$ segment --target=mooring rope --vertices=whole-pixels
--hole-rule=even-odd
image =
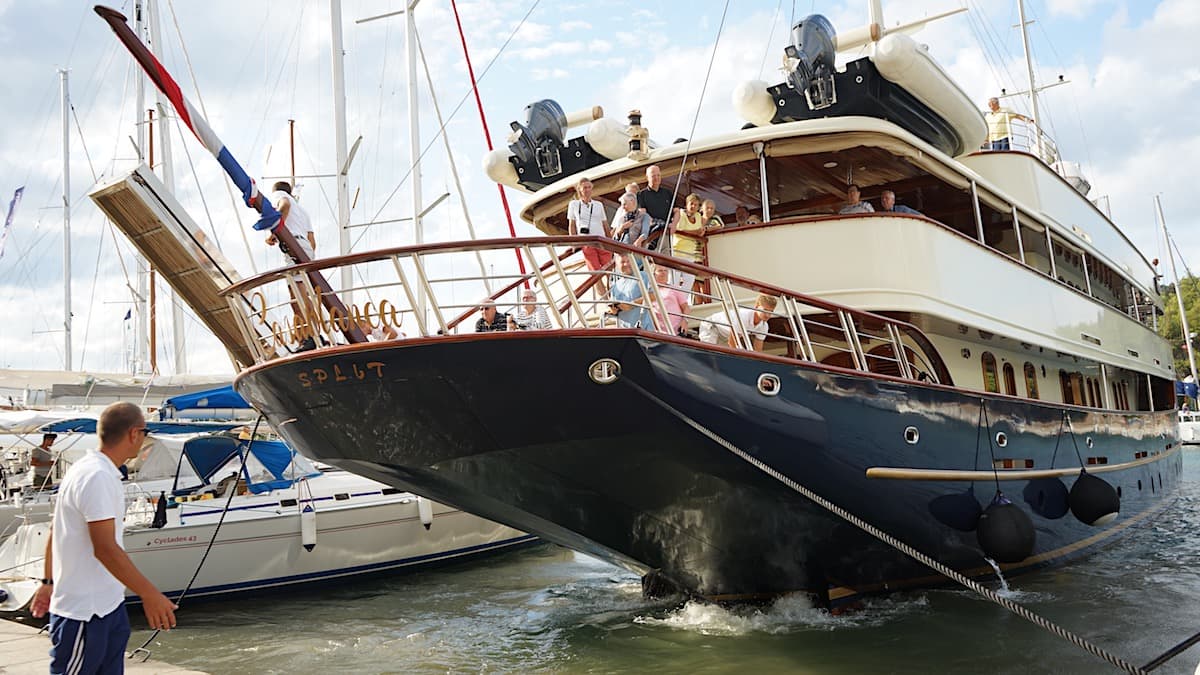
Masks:
[[[178,608],[195,582],[213,547],[216,539],[227,514],[232,500],[237,492],[237,479],[227,488],[229,493],[210,540],[191,578],[174,603]],[[241,476],[244,470],[246,461],[260,425],[264,417],[260,414],[254,425],[245,451],[241,453],[241,462],[236,476]],[[140,653],[144,654],[142,661],[146,661],[151,657],[151,652],[147,647],[159,634],[164,629],[156,629],[142,645],[127,654],[127,659],[132,659]]]
[[[823,508],[903,553],[1019,616],[1126,672],[1141,675],[1149,671],[1138,667],[1024,607],[1002,596],[836,505],[749,454],[680,411],[628,378],[621,378],[647,398],[686,424],[745,461]]]

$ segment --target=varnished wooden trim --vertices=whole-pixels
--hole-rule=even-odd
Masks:
[[[1074,467],[1055,469],[1012,470],[1008,469],[986,470],[960,470],[926,469],[895,467],[871,467],[866,470],[866,478],[897,480],[922,481],[949,481],[953,482],[972,481],[1013,481],[1070,476],[1079,473],[1080,467]],[[1089,473],[1105,473],[1129,469],[1159,461],[1179,452],[1181,445],[1176,444],[1164,452],[1127,462],[1116,464],[1097,464],[1084,467]]]

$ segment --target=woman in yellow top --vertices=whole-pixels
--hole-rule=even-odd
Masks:
[[[702,201],[698,194],[693,193],[688,195],[685,201],[686,208],[680,211],[679,217],[672,228],[672,233],[680,232],[691,236],[673,236],[673,256],[692,262],[703,263],[703,241],[698,238],[704,234],[706,228],[700,209]],[[675,284],[687,293],[691,291],[696,275],[676,270]]]

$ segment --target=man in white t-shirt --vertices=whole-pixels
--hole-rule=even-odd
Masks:
[[[50,611],[51,673],[123,673],[125,649],[130,635],[130,625],[124,605],[125,588],[139,595],[150,628],[168,630],[176,625],[174,603],[164,595],[138,570],[123,549],[124,492],[118,467],[137,455],[148,433],[142,410],[130,403],[114,403],[102,411],[97,429],[101,445],[98,452],[91,452],[71,466],[61,482],[44,560],[44,576],[31,601],[31,613],[38,618]]]
[[[569,235],[589,235],[611,237],[610,231],[604,206],[597,200],[592,199],[594,184],[586,177],[580,179],[576,186],[577,198],[569,202],[567,212]],[[596,247],[586,246],[581,249],[588,269],[593,272],[606,270],[612,260],[611,252]],[[603,276],[599,276],[596,285],[598,293],[602,295],[608,291]]]
[[[777,305],[777,297],[760,293],[753,308],[738,308],[738,316],[750,339],[753,350],[762,351],[768,332],[768,323]],[[731,327],[724,320],[724,315],[719,313],[700,323],[699,337],[701,341],[711,344],[722,344],[735,348],[739,346]]]
[[[273,187],[274,191],[271,196],[273,203],[283,218],[284,224],[296,239],[301,249],[310,260],[314,259],[316,246],[315,235],[310,217],[292,194],[292,187],[287,181],[278,181]],[[265,242],[269,245],[275,245],[278,240],[272,233]],[[285,255],[286,261],[290,265],[293,261]]]

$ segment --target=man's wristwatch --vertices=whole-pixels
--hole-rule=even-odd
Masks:
[[[53,585],[54,583],[53,579],[49,578],[43,578],[39,580],[42,585]]]

